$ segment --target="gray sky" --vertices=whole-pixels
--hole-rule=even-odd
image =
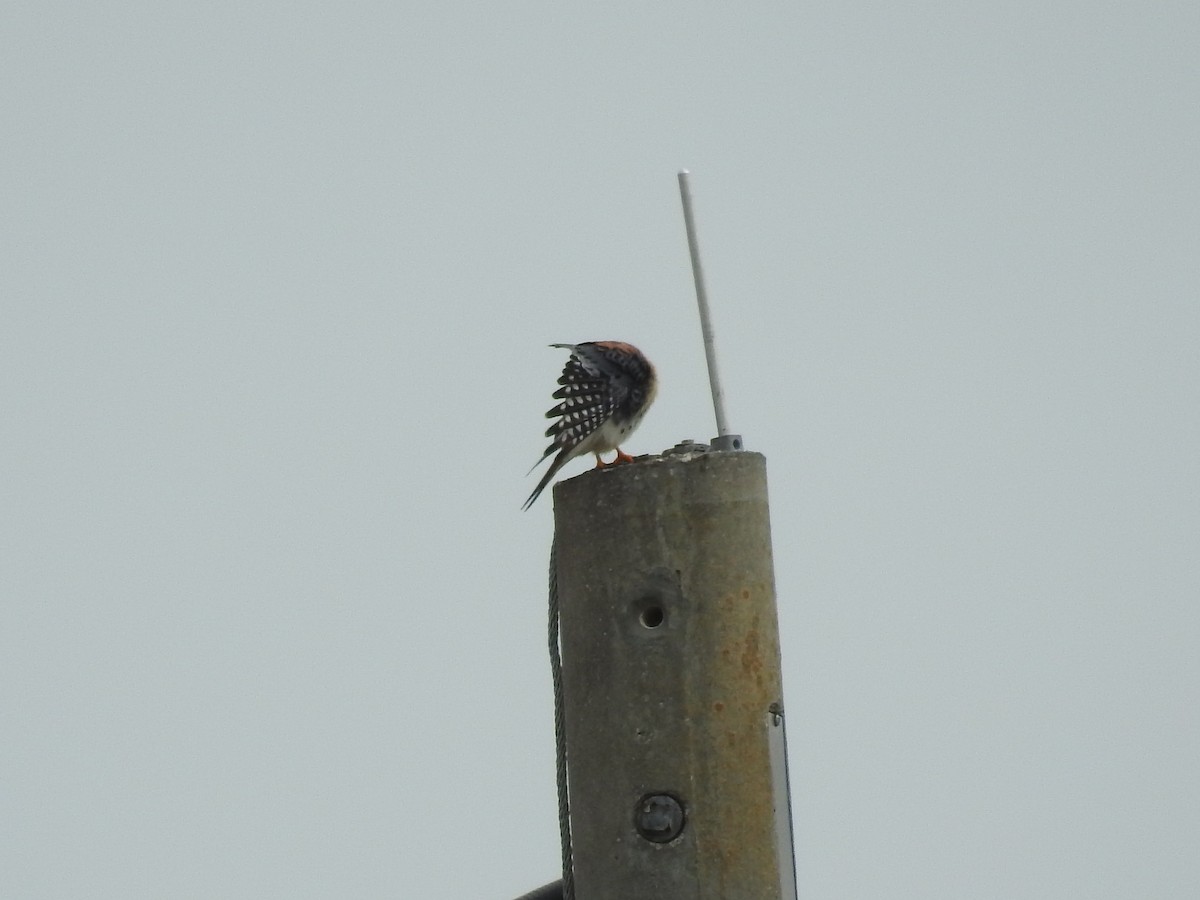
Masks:
[[[287,4],[11,3],[0,20],[1,101],[0,554],[0,896],[16,898],[511,898],[557,874],[550,682],[543,638],[551,495],[521,514],[562,354],[546,343],[611,338],[636,342],[661,370],[660,400],[627,449],[639,454],[714,434],[674,173],[690,167],[733,424],[769,464],[801,894],[807,899],[1200,897],[1200,365],[1200,7],[1195,3],[798,3],[703,9],[682,4]]]

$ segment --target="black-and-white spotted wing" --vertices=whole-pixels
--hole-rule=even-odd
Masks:
[[[570,350],[571,354],[558,381],[560,386],[552,396],[561,401],[547,412],[546,416],[557,420],[544,432],[552,441],[535,467],[554,453],[558,454],[538,485],[526,502],[524,508],[531,506],[553,477],[568,460],[589,452],[596,453],[599,464],[599,453],[619,448],[621,443],[638,425],[656,395],[656,378],[653,366],[637,348],[627,343],[615,341],[599,341],[574,345],[558,344],[550,345]]]

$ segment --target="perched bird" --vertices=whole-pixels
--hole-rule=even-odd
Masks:
[[[522,509],[528,509],[567,461],[590,452],[596,455],[597,468],[633,460],[619,446],[636,428],[655,398],[657,387],[655,371],[648,359],[633,345],[616,341],[598,341],[578,344],[553,344],[549,346],[570,350],[571,354],[558,381],[561,386],[552,396],[562,401],[546,413],[546,418],[558,418],[544,433],[553,440],[531,471],[558,450],[557,455]],[[613,463],[604,463],[599,454],[616,449],[617,455]]]

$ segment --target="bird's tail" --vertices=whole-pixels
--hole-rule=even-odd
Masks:
[[[568,457],[569,451],[565,448],[558,456],[547,470],[534,490],[522,506],[522,510],[528,510],[540,495],[552,479],[566,462]],[[543,457],[535,464],[534,468],[553,452],[554,448],[552,444]]]

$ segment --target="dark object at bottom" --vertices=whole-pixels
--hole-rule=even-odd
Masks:
[[[563,891],[562,881],[560,880],[544,886],[519,897],[517,900],[563,900],[564,896]]]

